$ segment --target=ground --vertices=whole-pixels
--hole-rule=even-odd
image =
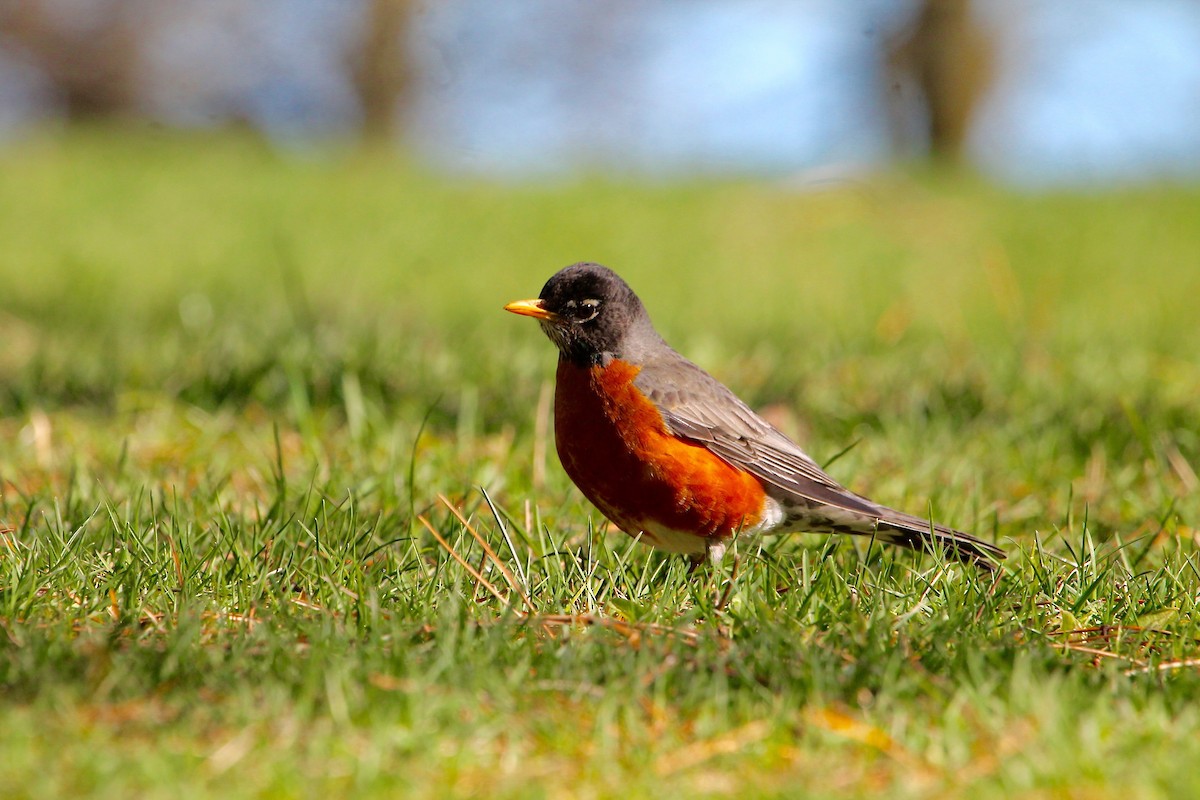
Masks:
[[[245,138],[99,130],[35,137],[0,150],[0,660],[3,797],[655,796],[1176,797],[1200,794],[1200,627],[1196,521],[1200,518],[1200,325],[1200,191],[1185,186],[1021,196],[959,174],[899,172],[800,194],[783,183],[639,184],[596,177],[523,187],[433,175],[391,153],[353,150],[278,155]],[[667,339],[769,416],[855,491],[999,541],[1012,555],[997,575],[860,542],[801,535],[742,546],[719,572],[697,573],[608,529],[560,472],[547,423],[555,352],[534,325],[503,313],[504,302],[533,295],[557,267],[584,258],[612,265],[639,290]]]

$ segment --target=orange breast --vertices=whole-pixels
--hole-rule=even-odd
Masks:
[[[588,499],[621,529],[632,535],[643,534],[653,545],[655,529],[685,532],[704,538],[728,536],[739,529],[753,527],[761,518],[766,495],[757,478],[733,467],[703,447],[680,440],[669,433],[658,410],[632,383],[640,368],[617,360],[606,367],[579,367],[561,360],[558,367],[555,403],[556,446],[564,469]]]

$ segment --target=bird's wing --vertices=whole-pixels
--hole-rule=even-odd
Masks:
[[[788,437],[755,413],[728,389],[696,365],[673,352],[670,358],[646,362],[634,381],[635,386],[657,406],[670,432],[702,445],[732,465],[748,472],[781,491],[829,505],[878,517],[883,509],[844,488],[828,475]]]
[[[669,432],[703,446],[734,466],[753,474],[780,494],[795,496],[863,515],[861,525],[850,523],[836,526],[841,532],[871,536],[917,550],[944,549],[960,560],[976,562],[991,570],[993,561],[1005,559],[1004,550],[977,537],[874,503],[840,486],[790,439],[751,410],[729,390],[693,363],[672,352],[670,358],[645,363],[633,383],[658,407]]]

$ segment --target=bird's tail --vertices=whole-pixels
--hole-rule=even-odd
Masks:
[[[952,558],[965,563],[974,563],[989,570],[994,570],[997,562],[1006,558],[1004,550],[975,536],[944,526],[932,523],[928,520],[883,507],[882,513],[876,523],[874,534],[879,540],[916,550],[928,552],[942,550]]]

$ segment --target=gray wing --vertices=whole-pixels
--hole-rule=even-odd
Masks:
[[[833,524],[833,531],[876,537],[884,541],[919,550],[929,550],[939,546],[960,560],[976,562],[991,570],[993,561],[1006,557],[1001,548],[965,533],[874,503],[842,487],[784,434],[757,415],[730,391],[700,368],[672,352],[670,358],[646,362],[633,383],[656,404],[670,432],[702,445],[732,465],[751,473],[780,493],[849,511],[851,519]]]
[[[788,437],[756,414],[728,389],[696,365],[672,352],[672,358],[645,363],[634,383],[659,409],[669,430],[674,434],[702,445],[731,464],[752,474],[777,489],[817,502],[878,517],[882,509],[844,488],[828,475]]]

